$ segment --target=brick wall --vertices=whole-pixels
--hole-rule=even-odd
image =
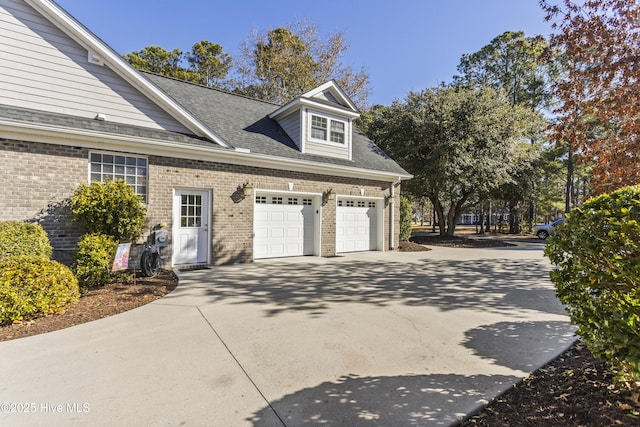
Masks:
[[[148,172],[149,185],[148,198],[149,224],[163,223],[171,233],[172,225],[173,193],[175,188],[211,190],[213,197],[211,202],[212,222],[212,263],[245,262],[253,260],[253,197],[243,197],[242,184],[249,181],[255,189],[288,192],[288,183],[293,183],[295,192],[321,193],[332,188],[335,194],[359,196],[363,188],[367,197],[383,197],[390,194],[390,183],[358,179],[199,161],[150,156]],[[72,222],[67,203],[77,185],[88,180],[88,149],[0,139],[0,187],[3,193],[0,199],[0,220],[23,220],[40,222],[49,234],[52,244],[57,252],[72,251],[82,233],[78,225]],[[321,256],[335,256],[336,244],[335,218],[336,214],[335,200],[330,200],[322,207],[322,229]],[[389,248],[389,233],[390,209],[388,204],[384,209],[384,247]],[[394,205],[395,232],[394,247],[398,245],[399,219],[399,187]]]
[[[54,250],[54,258],[68,263],[80,237],[84,232],[78,224],[72,221],[73,217],[67,203],[79,182],[88,182],[87,149],[13,141],[0,138],[0,186],[2,193],[0,197],[0,220],[16,220],[33,222],[41,224],[48,234]]]

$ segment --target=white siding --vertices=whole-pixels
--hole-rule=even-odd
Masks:
[[[331,92],[328,90],[318,94],[313,98],[316,98],[331,102],[342,106],[342,104],[335,98]]]
[[[301,113],[299,109],[297,111],[283,118],[278,121],[280,125],[283,129],[288,135],[295,143],[299,149],[302,149],[301,144],[300,129],[301,131]]]
[[[309,154],[319,155],[329,157],[348,159],[349,157],[349,152],[346,146],[342,147],[309,141],[307,141],[305,145],[305,152]]]
[[[304,131],[303,138],[305,139],[304,144],[304,152],[310,154],[351,160],[351,155],[352,127],[351,123],[346,123],[345,134],[345,144],[339,144],[310,140],[309,127],[310,116],[313,114],[317,114],[326,117],[332,117],[330,115],[315,111],[305,110],[304,115],[303,127]],[[334,116],[336,119],[342,119],[338,117]]]
[[[187,133],[186,128],[152,102],[106,66],[88,63],[88,51],[73,40],[24,2],[19,0],[0,0],[0,103],[21,107],[94,119],[97,113],[105,114],[108,121]]]

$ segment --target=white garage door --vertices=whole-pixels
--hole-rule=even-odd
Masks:
[[[254,222],[254,259],[264,258],[313,255],[314,245],[314,218],[313,199],[305,197],[290,195],[257,194],[255,199]]]
[[[338,201],[336,223],[337,252],[347,252],[377,250],[377,205],[380,201],[350,199],[345,198],[341,199],[339,197]]]

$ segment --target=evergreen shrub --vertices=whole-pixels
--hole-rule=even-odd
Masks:
[[[614,367],[618,375],[617,379],[636,387],[640,382],[640,185],[621,189],[589,200],[568,215],[568,219],[549,240],[545,253],[557,268],[550,274],[559,298],[566,306],[572,321],[578,328],[578,334],[582,336],[589,350],[597,357]]]
[[[112,282],[114,277],[111,273],[113,262],[117,249],[118,243],[113,237],[103,234],[85,234],[78,245],[78,249],[75,253],[75,257],[77,262],[76,269],[76,275],[80,284],[84,288],[90,288],[102,286]]]
[[[15,221],[0,221],[0,257],[5,259],[17,256],[27,256],[40,257],[48,259],[52,256],[52,248],[47,234],[40,225],[30,223]]]
[[[79,291],[77,279],[67,267],[57,262],[43,257],[23,256],[15,256],[7,259],[0,259],[0,324],[11,323],[27,317],[57,313],[63,313],[67,304],[78,301]]]

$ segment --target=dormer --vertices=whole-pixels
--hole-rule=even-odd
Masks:
[[[292,100],[268,116],[276,120],[294,142],[302,153],[352,160],[353,120],[357,118],[360,114],[356,106],[337,84],[332,80]]]

